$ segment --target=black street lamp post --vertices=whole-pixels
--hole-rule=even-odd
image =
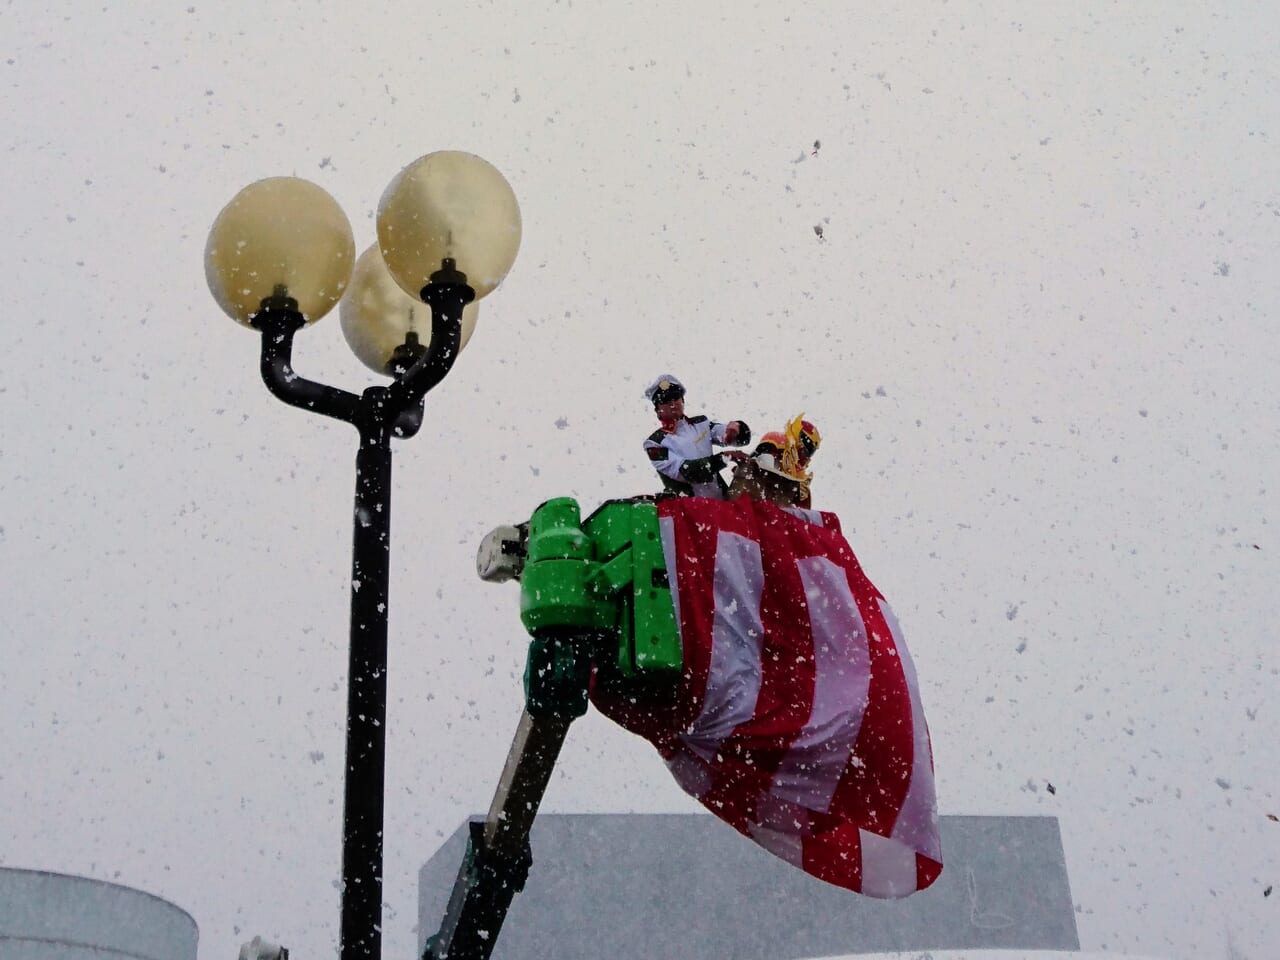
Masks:
[[[269,298],[252,322],[262,333],[261,374],[269,390],[283,402],[353,424],[359,433],[354,504],[343,838],[341,944],[343,957],[379,957],[381,931],[388,599],[390,545],[391,437],[412,437],[421,426],[426,393],[444,378],[457,358],[463,306],[475,297],[462,274],[446,270],[423,291],[422,298],[432,306],[432,335],[429,348],[417,348],[418,358],[389,386],[371,386],[358,395],[297,376],[291,366],[292,337],[305,323],[293,300],[282,295]]]
[[[353,246],[345,216],[319,187],[290,177],[258,182],[240,193],[216,220],[206,252],[206,269],[214,296],[230,315],[261,332],[261,376],[271,393],[290,405],[352,424],[359,434],[354,503],[343,837],[340,960],[377,960],[381,957],[384,794],[390,547],[391,440],[413,437],[422,425],[426,394],[448,375],[464,342],[464,307],[500,283],[519,246],[519,215],[510,188],[495,169],[469,153],[430,154],[406,168],[385,193],[379,211],[380,256],[374,247],[363,256],[344,304],[343,330],[362,361],[395,378],[389,385],[370,386],[359,395],[299,376],[292,368],[292,344],[297,331],[332,308],[351,278]],[[415,327],[413,304],[424,302],[431,308],[430,339],[424,346]],[[389,278],[402,285],[405,260],[417,297],[401,293]],[[459,260],[480,267],[478,292],[460,267]],[[478,227],[464,218],[477,213],[491,221]],[[492,246],[500,247],[494,269]],[[347,312],[352,297],[363,298]]]

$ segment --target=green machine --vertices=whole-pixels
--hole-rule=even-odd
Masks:
[[[490,809],[484,820],[471,821],[468,846],[439,931],[427,941],[424,960],[488,960],[515,893],[522,889],[532,860],[527,838],[571,722],[586,713],[590,684],[635,697],[640,702],[658,702],[673,696],[682,667],[682,649],[674,611],[654,496],[607,501],[583,521],[577,501],[559,497],[540,505],[526,523],[496,528],[483,540],[477,556],[477,573],[486,581],[520,580],[521,619],[531,638],[524,680],[526,704]]]

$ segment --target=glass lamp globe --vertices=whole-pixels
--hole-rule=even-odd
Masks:
[[[380,250],[395,281],[409,294],[418,299],[432,273],[440,269],[444,258],[453,258],[480,300],[502,281],[514,261],[521,238],[521,217],[513,189],[499,171],[480,157],[459,151],[443,151],[425,155],[404,168],[384,190],[377,213],[377,231]]]
[[[211,229],[205,249],[205,275],[214,298],[225,313],[245,326],[261,308],[262,300],[282,291],[297,301],[298,308],[309,324],[318,320],[339,302],[351,275],[355,252],[351,225],[335,200],[322,188],[306,180],[292,177],[275,177],[258,181],[242,189],[220,212]]]
[[[389,375],[395,351],[413,334],[424,348],[429,345],[432,331],[431,308],[420,300],[407,294],[392,277],[375,242],[356,261],[348,291],[340,304],[340,320],[343,333],[350,347],[360,361],[378,373]],[[474,330],[478,314],[478,306],[474,301],[463,307],[459,351],[466,346]]]

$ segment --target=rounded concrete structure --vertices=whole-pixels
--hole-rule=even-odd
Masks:
[[[194,919],[182,909],[151,894],[128,887],[87,878],[33,870],[0,868],[0,956],[7,960],[196,960],[198,933]]]

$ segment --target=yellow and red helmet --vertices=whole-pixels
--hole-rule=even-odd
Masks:
[[[812,422],[805,420],[802,414],[795,417],[788,425],[786,434],[787,438],[797,451],[802,451],[806,460],[819,448],[821,441],[820,433]]]
[[[771,447],[774,453],[781,453],[787,446],[787,437],[783,432],[776,431],[766,433],[760,437],[755,450],[756,453],[769,452],[763,448]]]

